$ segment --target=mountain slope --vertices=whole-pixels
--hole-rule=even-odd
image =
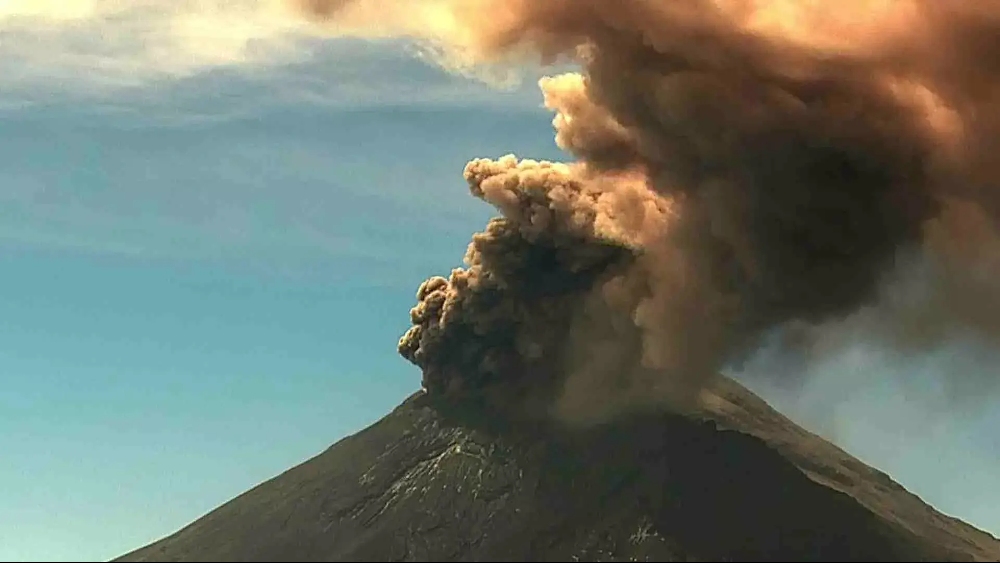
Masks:
[[[248,491],[171,536],[121,557],[120,561],[216,561],[643,560],[751,560],[1000,561],[1000,543],[991,536],[937,512],[884,475],[792,423],[734,381],[721,380],[701,417],[644,415],[582,432],[491,428],[445,416],[422,394],[414,395],[374,425],[335,444],[324,453]]]

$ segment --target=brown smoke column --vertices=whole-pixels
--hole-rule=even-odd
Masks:
[[[303,0],[297,5],[320,20],[432,40],[452,49],[457,61],[577,63],[583,72],[545,79],[540,84],[554,119],[557,144],[576,158],[573,164],[540,163],[509,158],[471,161],[464,172],[473,194],[494,205],[502,215],[472,239],[464,268],[422,284],[412,316],[413,328],[400,340],[399,353],[422,368],[427,391],[538,413],[552,407],[569,419],[594,420],[646,403],[686,405],[721,368],[752,354],[765,332],[792,324],[818,327],[875,306],[890,312],[878,318],[895,344],[922,346],[952,330],[968,331],[995,340],[1000,331],[1000,287],[997,228],[1000,211],[1000,109],[1000,3],[993,0],[860,0],[833,2],[802,0],[448,0],[387,2]],[[907,274],[898,264],[914,255],[926,268],[922,297],[900,306],[889,281]]]

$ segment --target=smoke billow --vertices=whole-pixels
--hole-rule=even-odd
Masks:
[[[582,71],[541,80],[546,106],[555,113],[556,144],[576,158],[572,164],[542,163],[511,157],[470,162],[464,173],[473,194],[496,207],[502,215],[473,237],[464,268],[422,284],[408,333],[400,340],[399,353],[422,368],[427,391],[531,410],[555,405],[556,414],[572,420],[595,420],[625,409],[666,402],[682,409],[719,370],[751,355],[768,333],[792,327],[809,332],[866,314],[889,344],[922,348],[958,331],[1000,341],[1000,267],[998,253],[1000,104],[1000,6],[988,0],[859,0],[831,3],[790,0],[425,0],[387,20],[364,19],[373,6],[363,0],[311,1],[298,3],[316,18],[382,24],[383,30],[430,39],[457,54],[449,61],[571,63]]]

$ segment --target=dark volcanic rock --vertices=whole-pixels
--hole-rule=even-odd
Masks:
[[[169,537],[124,556],[119,561],[493,561],[497,560],[620,561],[756,560],[817,561],[1000,561],[1000,542],[989,535],[939,513],[882,474],[787,420],[738,384],[723,380],[701,419],[670,415],[638,416],[596,429],[574,432],[545,429],[498,429],[443,415],[417,394],[372,426],[337,443],[322,454],[245,493]]]

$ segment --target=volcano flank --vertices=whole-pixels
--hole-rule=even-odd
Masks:
[[[1000,540],[938,512],[885,475],[799,427],[731,379],[719,379],[699,415],[637,415],[583,430],[516,427],[470,419],[469,413],[454,413],[418,392],[374,425],[342,440],[314,458],[246,492],[170,536],[123,556],[118,561],[885,561],[1000,561]]]

